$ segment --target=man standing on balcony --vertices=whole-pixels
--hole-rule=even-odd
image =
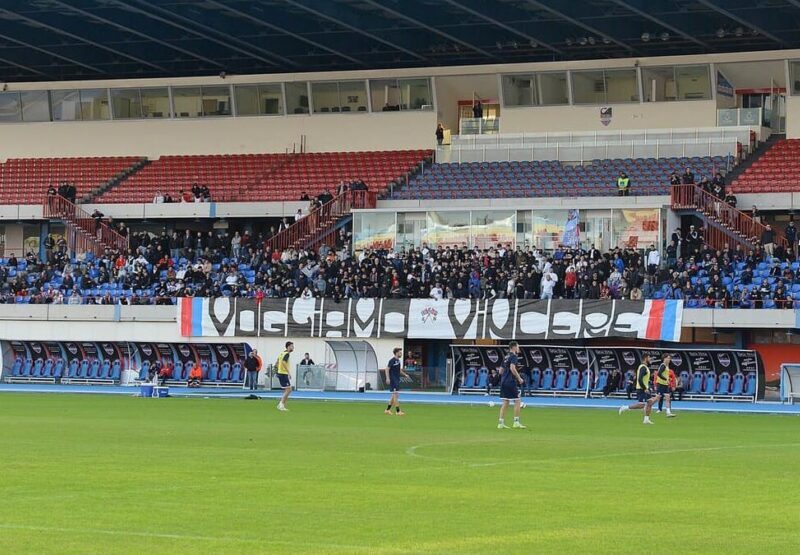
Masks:
[[[624,171],[621,171],[616,183],[617,184],[618,196],[629,196],[630,188],[630,179]]]
[[[772,257],[774,252],[775,232],[768,223],[766,229],[762,232],[761,237],[761,242],[763,246],[765,254]]]

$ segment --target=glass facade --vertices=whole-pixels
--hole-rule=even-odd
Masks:
[[[530,247],[551,251],[560,246],[590,248],[594,246],[604,251],[617,247],[644,249],[652,245],[660,246],[663,240],[661,208],[643,209],[593,209],[475,210],[412,212],[356,212],[354,216],[354,251],[369,248],[389,248],[392,244],[396,250],[420,247],[425,244],[433,248],[440,246],[458,248],[464,247],[486,249],[499,245],[525,248]]]
[[[363,212],[354,214],[353,229],[353,240],[354,248],[358,250],[371,249],[383,249],[390,250],[394,249],[397,234],[396,221],[396,214],[391,212]]]
[[[240,116],[273,115],[284,115],[284,107],[282,86],[279,82],[278,84],[246,85],[234,85],[234,92],[236,107],[236,114]]]
[[[645,67],[641,69],[644,98],[645,102],[661,102],[693,100],[708,100],[712,98],[711,93],[710,67],[706,65],[691,65],[689,66],[675,66]]]
[[[373,112],[384,111],[433,110],[433,100],[429,78],[411,78],[409,79],[377,79],[369,81],[370,97]]]
[[[502,85],[504,105],[508,107],[527,106],[543,106],[564,105],[569,103],[568,85],[566,72],[550,72],[546,73],[510,75],[502,75]]]
[[[573,97],[573,103],[578,104],[597,104],[616,103],[639,102],[637,73],[635,69],[620,69],[618,70],[605,70],[575,71],[571,72]]]

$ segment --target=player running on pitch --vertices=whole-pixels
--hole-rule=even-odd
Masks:
[[[401,410],[399,403],[400,380],[402,376],[406,378],[411,378],[402,368],[402,349],[398,347],[393,349],[393,356],[389,361],[387,366],[384,370],[386,381],[389,385],[389,389],[391,393],[390,401],[385,410],[385,414],[392,414],[391,410],[394,405],[396,411],[396,415],[403,416],[406,414]]]
[[[280,384],[283,389],[283,393],[277,408],[281,411],[289,411],[286,407],[286,403],[292,390],[292,387],[290,381],[289,360],[294,347],[294,343],[288,340],[285,344],[285,348],[279,355],[276,364],[277,370],[277,374]]]
[[[662,404],[666,403],[666,416],[669,418],[675,417],[671,410],[671,392],[670,379],[671,370],[670,368],[671,358],[669,354],[664,354],[662,358],[662,362],[656,372],[656,398],[658,402],[658,412],[661,412]]]
[[[657,398],[651,396],[649,392],[650,376],[650,355],[644,355],[641,363],[637,369],[635,381],[635,386],[637,394],[637,402],[628,406],[623,406],[619,408],[619,414],[631,409],[635,410],[640,409],[644,409],[644,424],[653,424],[650,418],[653,404],[656,402]]]
[[[520,421],[521,400],[519,387],[524,383],[518,371],[518,363],[519,347],[516,341],[509,342],[509,352],[505,359],[501,370],[500,389],[501,405],[499,418],[498,429],[506,429],[510,428],[505,424],[505,415],[510,401],[514,400],[514,417],[513,428],[527,428]]]

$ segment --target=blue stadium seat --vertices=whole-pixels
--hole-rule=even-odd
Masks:
[[[16,377],[20,376],[23,368],[23,360],[21,357],[17,357],[14,362],[13,366],[12,367],[12,377]]]
[[[206,379],[213,382],[218,380],[219,372],[219,364],[215,361],[210,364]]]
[[[566,390],[573,391],[578,390],[579,386],[580,372],[576,369],[572,369],[569,373],[566,388]]]
[[[541,372],[539,368],[534,368],[531,372],[531,377],[530,384],[531,388],[536,389],[540,388],[541,380]]]
[[[63,376],[65,365],[65,360],[58,358],[54,366],[53,375],[54,378],[59,379]]]
[[[461,387],[468,388],[474,388],[476,383],[477,377],[477,372],[475,368],[469,368],[466,373],[463,386]],[[235,380],[230,379],[234,382]]]
[[[544,371],[542,380],[541,389],[549,390],[553,388],[554,378],[554,374],[552,368],[546,368]]]
[[[748,372],[746,376],[745,395],[752,396],[756,394],[757,378],[755,372]]]
[[[728,372],[722,372],[719,376],[717,386],[717,394],[726,395],[730,393],[731,377]]]
[[[111,366],[110,372],[107,377],[112,380],[117,381],[120,379],[121,371],[121,362],[119,359],[115,359]]]
[[[72,359],[69,364],[68,372],[67,377],[70,378],[76,378],[78,375],[80,362],[76,359]]]
[[[147,380],[150,368],[150,360],[144,360],[141,365],[139,376],[139,381],[145,381]]]
[[[231,377],[230,381],[235,382],[243,382],[243,369],[241,363],[237,362],[232,365],[231,371]]]
[[[30,368],[28,376],[37,378],[41,377],[41,373],[44,365],[44,360],[38,357],[34,362],[31,368]]]
[[[111,360],[105,359],[100,366],[97,376],[97,378],[104,379],[109,379],[110,372],[111,368]]]
[[[488,380],[488,370],[485,368],[481,368],[478,372],[478,379],[477,377],[476,387],[482,389],[486,387]]]
[[[555,390],[564,390],[566,385],[567,379],[567,371],[564,369],[559,369],[556,374],[555,382],[553,388]]]
[[[733,376],[733,381],[731,391],[731,395],[743,395],[745,378],[744,373],[738,372]]]
[[[42,372],[42,377],[49,378],[53,378],[53,371],[55,364],[55,359],[48,359],[45,363]]]
[[[712,395],[716,392],[716,388],[717,374],[713,371],[708,371],[705,375],[705,382],[703,390],[703,394]]]
[[[607,385],[608,381],[609,374],[607,370],[604,369],[599,371],[597,380],[593,389],[593,391],[602,391],[605,386]]]
[[[230,381],[231,377],[231,365],[227,360],[221,364],[220,373],[218,379],[220,381]]]
[[[87,377],[91,379],[100,378],[100,368],[101,364],[99,359],[92,359]]]
[[[172,379],[174,380],[183,381],[183,375],[184,367],[183,362],[178,360],[179,361],[175,361],[172,374]]]
[[[89,374],[90,363],[88,359],[83,359],[80,363],[77,375],[77,378],[87,378]]]
[[[693,372],[691,384],[689,390],[692,393],[699,393],[702,391],[703,383],[703,373],[699,371]]]
[[[682,382],[683,386],[686,391],[689,391],[691,382],[691,380],[689,372],[684,370],[685,371],[680,372],[679,376]]]

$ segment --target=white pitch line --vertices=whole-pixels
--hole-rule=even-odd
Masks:
[[[374,552],[375,548],[371,546],[299,541],[295,540],[282,540],[229,536],[212,536],[181,534],[141,532],[119,530],[70,528],[26,525],[0,524],[0,530],[13,530],[43,532],[52,532],[72,534],[89,534],[128,537],[155,538],[159,539],[182,540],[206,542],[250,543],[266,545],[284,545],[288,547],[313,547],[323,549],[337,549],[367,552]]]
[[[407,456],[451,464],[459,464],[470,467],[485,467],[514,464],[529,464],[593,460],[610,458],[663,455],[685,453],[725,451],[730,450],[793,447],[800,447],[800,443],[748,445],[689,448],[665,450],[637,451],[570,457],[561,457],[538,459],[519,459],[480,463],[470,463],[460,460],[435,457],[419,454],[418,450],[422,448],[473,443],[484,443],[495,442],[499,440],[488,440],[484,441],[456,442],[446,442],[414,445],[405,450]]]

